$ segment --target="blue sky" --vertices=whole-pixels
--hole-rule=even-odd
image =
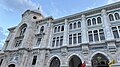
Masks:
[[[39,6],[40,8],[41,13],[45,16],[53,16],[54,18],[58,18],[69,15],[80,12],[90,9],[101,6],[115,2],[120,1],[120,0],[0,0],[0,48],[1,48],[9,32],[7,29],[14,26],[19,25],[17,24],[21,22],[21,15],[25,10],[30,9],[37,9]]]

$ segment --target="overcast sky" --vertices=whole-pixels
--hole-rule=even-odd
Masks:
[[[58,18],[69,15],[80,12],[90,9],[101,6],[115,2],[120,1],[120,0],[0,0],[0,49],[4,43],[5,40],[8,34],[9,33],[7,29],[14,26],[19,25],[17,24],[21,22],[21,15],[25,10],[30,9],[37,9],[39,6],[40,8],[41,13],[45,16],[53,16],[54,18]]]

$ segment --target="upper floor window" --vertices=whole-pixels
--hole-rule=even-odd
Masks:
[[[37,60],[37,56],[33,56],[32,66],[33,65],[35,65]]]
[[[1,59],[0,62],[0,67],[3,61],[3,59]]]
[[[81,23],[79,19],[78,21],[71,22],[69,25],[69,29],[71,30],[72,29],[77,29],[81,27]]]
[[[105,40],[105,37],[103,29],[99,29],[99,30],[88,31],[89,42],[98,41]]]
[[[64,25],[58,25],[60,26],[55,26],[54,31],[54,33],[60,32],[64,31]]]
[[[102,23],[102,21],[101,17],[94,17],[96,18],[88,19],[87,21],[87,25],[90,26],[100,24]]]
[[[87,21],[88,26],[92,25],[91,24],[91,20],[89,18]]]
[[[72,34],[70,34],[69,37],[69,43],[71,46],[72,42]]]
[[[60,39],[60,46],[62,46],[63,42],[63,36],[61,36]]]
[[[62,31],[64,31],[64,25],[62,25],[61,30]]]
[[[26,30],[27,27],[26,26],[22,28],[20,34],[20,36],[24,36],[24,34]]]
[[[41,40],[41,38],[38,38],[37,41],[36,45],[38,46],[40,44]]]
[[[73,34],[70,34],[69,37],[69,45],[74,44],[82,43],[81,42],[81,33],[77,33]]]
[[[74,23],[74,30],[76,27],[76,23]]]
[[[54,28],[54,33],[58,32],[57,31],[57,27]]]
[[[120,36],[119,32],[120,34],[120,26],[115,26],[117,27],[112,27],[112,31],[113,31],[114,38],[119,38]]]
[[[56,46],[55,45],[56,38],[54,36],[52,43],[52,47]]]
[[[54,37],[52,41],[52,47],[55,47],[62,46],[63,42],[63,36],[59,36],[61,37]]]
[[[40,33],[43,33],[44,30],[44,26],[42,26],[40,30]]]
[[[101,17],[97,17],[97,20],[98,24],[102,23]]]
[[[117,13],[113,14],[115,15],[115,19],[118,20],[120,19],[120,15]]]
[[[70,23],[69,28],[70,29],[72,29],[72,23]]]
[[[109,14],[109,19],[110,21],[114,21],[114,18],[112,14]]]
[[[81,26],[81,22],[79,20],[78,24],[78,28],[82,27]]]
[[[94,17],[92,20],[93,25],[96,25],[96,19]]]
[[[60,32],[60,26],[58,26],[58,32]]]
[[[21,46],[20,45],[22,42],[22,40],[16,40],[15,45],[15,47]]]

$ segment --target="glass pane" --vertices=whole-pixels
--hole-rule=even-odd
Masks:
[[[97,18],[98,24],[102,23],[101,18],[99,17]]]
[[[72,22],[69,26],[69,29],[72,29]]]
[[[119,38],[119,35],[117,31],[118,30],[114,31],[113,32],[114,38]]]
[[[79,20],[78,24],[78,28],[82,27],[81,26],[81,22]]]
[[[96,19],[94,17],[92,20],[93,25],[96,25]]]
[[[89,35],[89,42],[93,42],[93,35],[91,35],[93,34]]]
[[[100,33],[100,40],[105,40],[105,38],[104,33]]]
[[[88,26],[92,25],[91,24],[91,20],[89,18],[87,22]]]

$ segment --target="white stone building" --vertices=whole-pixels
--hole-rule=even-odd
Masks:
[[[116,3],[111,4],[97,8],[78,13],[60,18],[56,19],[54,19],[51,17],[45,17],[37,10],[28,10],[23,13],[21,22],[15,27],[9,28],[9,34],[2,49],[0,53],[0,67],[80,67],[81,64],[85,61],[87,67],[108,67],[108,63],[112,61],[113,60],[115,60],[115,64],[112,64],[112,67],[120,67],[120,2],[116,2]]]

